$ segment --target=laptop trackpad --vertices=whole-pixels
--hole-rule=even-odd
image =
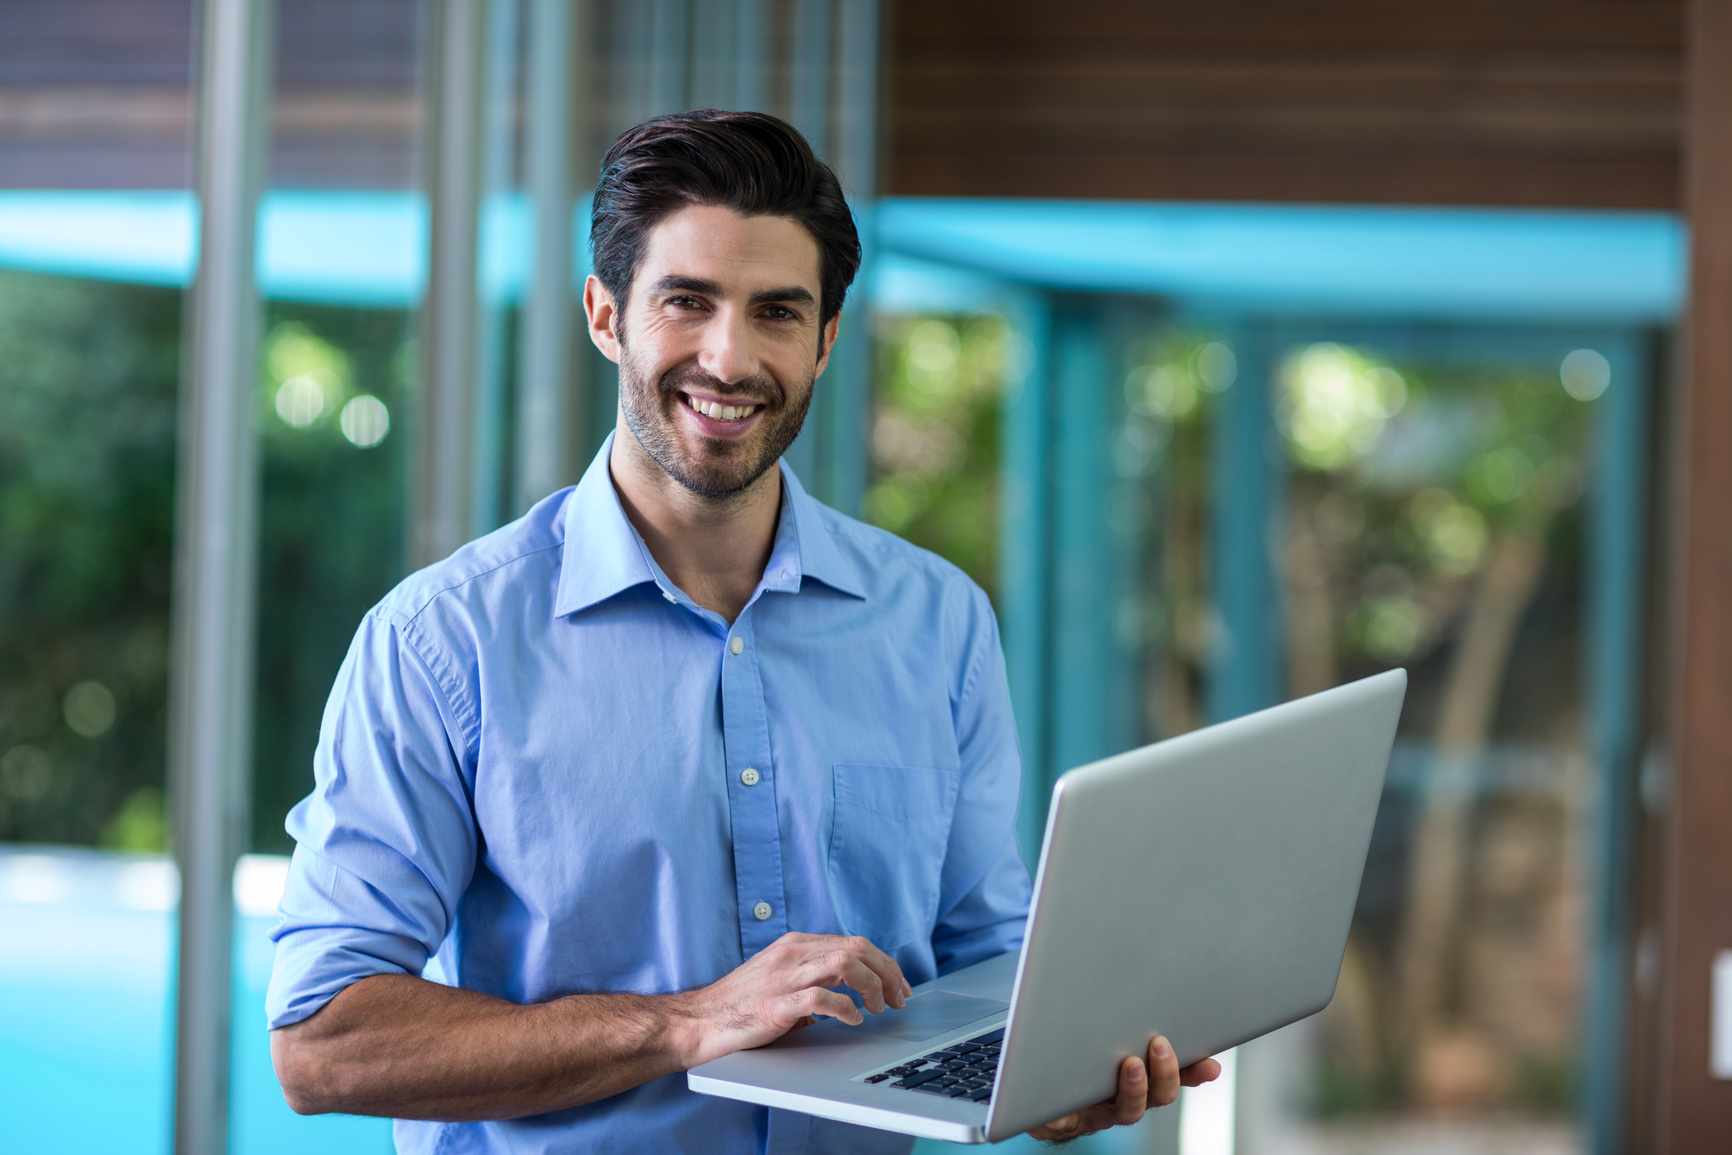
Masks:
[[[997,1000],[931,989],[911,997],[902,1010],[888,1010],[878,1015],[866,1014],[864,1023],[856,1027],[843,1027],[846,1031],[917,1041],[927,1039],[988,1016],[1005,1012],[1009,1004]]]

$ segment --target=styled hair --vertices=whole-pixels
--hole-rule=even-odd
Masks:
[[[838,314],[862,258],[856,226],[833,170],[815,155],[805,138],[787,122],[763,113],[702,109],[655,117],[623,132],[607,151],[593,200],[591,235],[595,273],[623,310],[648,232],[665,217],[689,205],[723,206],[743,216],[780,216],[799,222],[819,248],[820,325]]]

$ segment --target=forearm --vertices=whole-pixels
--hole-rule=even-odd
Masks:
[[[310,1018],[272,1032],[273,1062],[291,1107],[302,1113],[334,1112],[449,1121],[504,1119],[560,1110],[605,1098],[683,1068],[695,1034],[684,995],[582,994],[528,1007],[403,974],[366,978],[345,989]]]

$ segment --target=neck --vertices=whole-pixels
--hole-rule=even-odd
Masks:
[[[670,580],[696,603],[721,615],[731,624],[747,604],[759,582],[773,548],[780,507],[781,485],[779,468],[771,468],[742,491],[724,498],[708,498],[695,494],[674,480],[643,448],[620,417],[609,458],[610,473],[624,512]]]

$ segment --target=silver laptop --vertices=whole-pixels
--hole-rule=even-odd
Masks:
[[[903,1010],[871,1015],[857,1028],[828,1018],[766,1046],[703,1064],[687,1072],[692,1090],[881,1129],[960,1143],[997,1142],[1115,1094],[1118,1064],[1164,1033],[1185,1065],[1320,1011],[1333,996],[1406,684],[1406,671],[1396,670],[1072,770],[1054,787],[1024,948],[919,985]]]

